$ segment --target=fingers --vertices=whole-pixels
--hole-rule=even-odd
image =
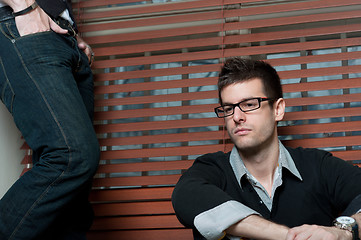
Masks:
[[[55,32],[61,34],[67,34],[68,30],[62,28],[58,25],[39,7],[37,7],[37,8],[30,12],[30,13],[18,16],[15,19],[16,23],[20,36],[24,36],[30,34],[47,31],[53,30]]]
[[[89,62],[89,63],[91,66],[94,60],[94,53],[91,47],[79,36],[77,36],[78,43],[78,47],[87,55]]]
[[[39,32],[49,31],[50,29],[48,18],[47,14],[40,8],[38,7],[28,14],[22,15],[15,17],[15,19],[19,34],[22,36]]]
[[[56,24],[49,16],[48,19],[49,17],[50,28],[55,32],[59,34],[67,34],[68,32],[68,30],[66,29],[61,28],[58,24]]]

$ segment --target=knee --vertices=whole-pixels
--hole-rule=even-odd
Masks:
[[[100,156],[100,148],[97,139],[92,140],[89,139],[81,145],[77,150],[80,157],[75,161],[72,168],[78,174],[82,176],[87,180],[93,177],[95,174],[97,170],[99,162]]]

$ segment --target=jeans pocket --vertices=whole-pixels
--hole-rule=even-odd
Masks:
[[[9,19],[3,23],[1,27],[2,27],[2,32],[7,38],[11,40],[16,38],[20,37],[19,33],[17,29],[16,24],[14,20],[15,19]]]
[[[0,99],[5,105],[9,112],[12,113],[13,111],[13,104],[15,96],[15,94],[12,87],[10,82],[7,77],[4,65],[3,64],[1,57],[0,60]]]
[[[28,34],[22,36],[21,37],[19,32],[14,19],[10,19],[10,20],[4,22],[2,27],[2,31],[3,33],[8,39],[13,40],[17,40],[30,37],[44,34],[48,34],[52,32],[51,30],[47,31],[38,32],[34,33]]]

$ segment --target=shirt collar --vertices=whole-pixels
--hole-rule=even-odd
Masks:
[[[234,146],[231,152],[230,157],[230,163],[240,186],[242,188],[241,183],[241,179],[245,174],[249,179],[253,179],[252,175],[249,173],[244,164],[240,156],[236,147],[237,146]],[[288,169],[292,174],[302,181],[302,178],[290,154],[281,142],[279,140],[279,160],[278,158],[279,167]]]

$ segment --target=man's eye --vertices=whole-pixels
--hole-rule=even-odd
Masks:
[[[224,106],[226,107],[223,107],[224,112],[227,113],[232,112],[233,111],[233,107],[229,106]]]
[[[246,106],[249,107],[255,107],[257,105],[254,103],[246,103]]]
[[[248,101],[243,103],[242,102],[241,107],[242,107],[246,109],[249,109],[258,107],[258,102],[252,101]]]

